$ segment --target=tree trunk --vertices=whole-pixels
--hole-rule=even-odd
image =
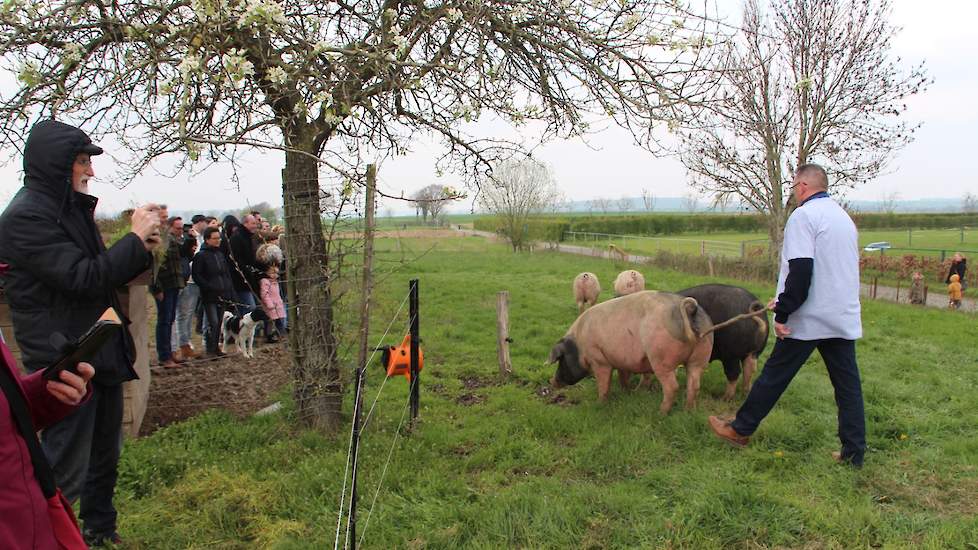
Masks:
[[[334,331],[328,259],[321,218],[317,163],[313,138],[291,135],[291,146],[307,153],[287,152],[283,180],[283,193],[288,249],[289,340],[294,396],[299,423],[325,431],[334,431],[340,427],[342,415],[342,383],[338,361],[336,336]]]

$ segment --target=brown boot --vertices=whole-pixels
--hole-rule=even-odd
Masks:
[[[179,362],[172,357],[159,364],[164,368],[176,368],[180,366],[180,362]]]
[[[185,360],[191,360],[196,359],[200,357],[200,353],[196,352],[189,344],[181,346],[179,350],[181,358]]]
[[[723,419],[717,416],[709,416],[709,422],[710,426],[715,435],[726,442],[736,447],[745,447],[749,442],[749,437],[740,435],[731,427],[730,422]]]

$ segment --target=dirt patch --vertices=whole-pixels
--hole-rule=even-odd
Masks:
[[[498,385],[498,381],[492,379],[475,376],[467,376],[460,378],[460,381],[466,389],[471,390],[486,387]]]
[[[543,385],[538,388],[535,393],[539,397],[543,398],[548,404],[569,406],[570,405],[575,405],[579,402],[575,399],[571,399],[563,392],[557,391],[548,385]]]
[[[250,415],[271,403],[274,395],[289,382],[288,357],[284,344],[265,345],[258,348],[256,339],[255,359],[247,359],[237,354],[214,360],[196,360],[176,368],[151,367],[151,382],[146,413],[140,431],[140,435],[147,435],[168,424],[186,419],[206,410],[217,408],[226,410],[240,417]]]
[[[485,402],[487,397],[472,393],[466,393],[461,395],[456,399],[456,403],[465,406],[470,406]]]

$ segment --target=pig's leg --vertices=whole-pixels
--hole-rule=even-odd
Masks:
[[[691,410],[695,408],[702,374],[706,367],[705,363],[698,362],[687,364],[687,393],[685,406],[686,410]]]
[[[737,385],[741,372],[741,361],[738,359],[728,359],[723,360],[724,373],[727,379],[727,382],[723,396],[724,400],[728,401],[732,400],[735,394]]]
[[[757,358],[753,353],[743,360],[743,385],[745,394],[749,394],[751,387],[751,380],[757,364]]]
[[[663,389],[663,397],[660,409],[660,414],[667,414],[670,410],[675,402],[679,387],[675,374],[675,367],[669,367],[661,364],[653,366],[655,374]]]
[[[630,391],[630,380],[631,372],[623,370],[618,370],[618,376],[620,385],[622,389],[626,391]]]
[[[612,372],[612,368],[605,366],[595,366],[593,371],[597,383],[599,402],[606,402],[610,387]]]
[[[652,385],[652,373],[645,372],[641,376],[641,380],[639,384],[639,389],[651,389]]]

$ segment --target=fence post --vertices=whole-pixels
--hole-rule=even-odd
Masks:
[[[908,247],[912,247],[912,228],[908,228]]]
[[[706,241],[701,241],[701,250],[700,255],[702,256],[706,254]]]
[[[499,364],[500,376],[507,377],[512,374],[512,366],[509,349],[509,344],[512,340],[509,336],[508,317],[508,307],[509,295],[508,291],[501,291],[497,293],[497,353]]]
[[[896,291],[896,302],[899,303],[900,299],[900,283],[901,283],[900,279],[897,280]]]
[[[376,164],[368,164],[366,178],[365,216],[364,239],[364,261],[362,277],[362,294],[360,324],[360,346],[358,358],[358,367],[364,367],[367,360],[368,354],[369,322],[369,308],[372,289],[372,268],[374,252],[374,203],[376,179]]]
[[[740,249],[741,259],[746,258],[746,241],[741,241],[740,245]]]
[[[409,308],[411,320],[410,333],[410,363],[411,381],[410,400],[411,418],[412,426],[418,415],[420,397],[419,396],[420,377],[419,368],[419,302],[418,279],[412,279],[409,283],[410,291]]]
[[[875,300],[877,296],[878,277],[874,277],[872,286],[871,297]]]

